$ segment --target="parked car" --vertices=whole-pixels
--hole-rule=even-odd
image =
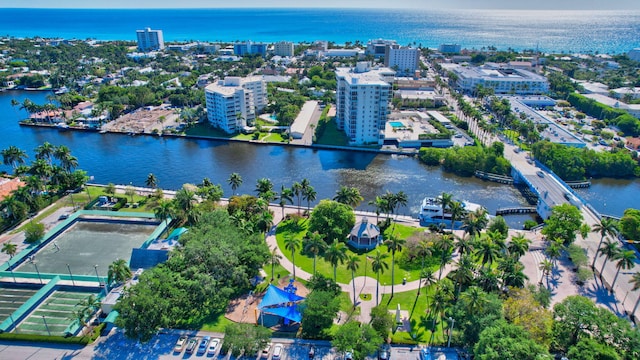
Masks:
[[[272,345],[271,343],[267,343],[265,347],[263,349],[261,353],[261,358],[268,358],[270,350]]]
[[[208,345],[210,340],[210,336],[204,336],[202,340],[199,345],[197,352],[198,355],[203,355],[207,350]]]
[[[383,346],[378,351],[378,360],[388,360],[390,359],[390,355],[389,351],[387,347]]]
[[[69,215],[67,214],[61,214],[58,219],[59,220],[64,220],[68,219]]]
[[[309,359],[314,359],[315,355],[315,347],[312,345],[310,345],[309,351],[308,353]]]
[[[217,350],[218,346],[220,343],[220,339],[216,338],[215,338],[210,341],[207,353],[209,354],[207,355],[215,355],[215,353]]]
[[[175,345],[174,350],[176,352],[182,352],[188,339],[188,337],[186,336],[180,336]]]
[[[282,355],[283,349],[283,345],[281,344],[276,344],[274,347],[272,359],[275,360],[280,360]]]
[[[200,340],[198,337],[192,337],[194,338],[190,338],[188,342],[186,347],[186,351],[188,354],[192,354],[195,350]]]
[[[544,172],[540,171],[537,171],[536,173],[540,178],[544,178],[545,176]]]

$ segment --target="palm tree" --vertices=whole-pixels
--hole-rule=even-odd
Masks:
[[[165,222],[165,227],[169,226],[168,225],[168,221],[171,217],[173,213],[174,208],[173,210],[172,202],[170,201],[165,200],[161,200],[158,202],[158,206],[154,209],[154,214],[155,218]]]
[[[307,212],[311,211],[310,210],[310,204],[311,202],[316,200],[317,194],[313,186],[309,185],[307,186],[302,188],[302,194],[301,192],[302,197],[306,202],[307,200]]]
[[[282,218],[284,221],[285,215],[285,207],[287,203],[293,204],[293,191],[289,188],[284,187],[282,184],[281,189],[281,190],[278,196],[279,202],[279,204],[282,210]]]
[[[236,190],[242,185],[243,181],[242,177],[237,173],[233,172],[233,174],[232,172],[227,180],[228,184],[230,185],[232,189],[232,193],[235,195],[236,194]]]
[[[292,189],[293,195],[297,198],[297,202],[298,214],[300,213],[301,205],[301,197],[303,188],[300,182],[294,182],[291,189]]]
[[[601,275],[604,270],[604,268],[608,260],[612,260],[617,258],[621,250],[619,246],[617,241],[612,241],[607,239],[598,250],[600,253],[600,257],[604,256],[605,257],[600,273]]]
[[[127,263],[124,259],[118,259],[111,263],[108,268],[107,283],[110,287],[110,285],[115,282],[116,284],[123,283],[131,279],[131,271]]]
[[[307,235],[303,242],[304,242],[304,250],[305,252],[313,254],[313,275],[317,274],[316,273],[316,260],[318,255],[323,255],[327,247],[327,245],[324,240],[322,235],[317,232],[307,233]]]
[[[2,247],[1,252],[5,253],[10,256],[10,261],[16,253],[17,251],[17,245],[11,242],[5,242]]]
[[[2,150],[3,164],[12,166],[14,170],[20,165],[25,164],[25,158],[27,158],[27,153],[23,150],[22,150],[15,146],[10,146],[9,148]]]
[[[473,212],[468,213],[466,217],[463,222],[463,228],[466,234],[473,238],[479,235],[482,230],[487,226],[488,222],[486,209],[480,208]]]
[[[394,208],[397,215],[398,212],[400,207],[406,207],[408,202],[408,196],[402,191],[400,191],[394,195],[393,200]]]
[[[531,241],[522,234],[520,232],[517,236],[513,236],[507,247],[509,255],[519,258],[521,257],[528,251]]]
[[[424,272],[424,265],[426,258],[427,255],[431,256],[432,252],[432,243],[428,241],[423,239],[418,244],[418,249],[421,256],[422,257],[421,262],[421,269],[419,281],[419,286],[417,294],[418,297],[421,293],[422,275]]]
[[[475,255],[480,259],[483,269],[487,263],[490,265],[500,257],[500,249],[499,245],[495,242],[488,236],[484,236],[478,243],[477,250],[476,248]]]
[[[41,159],[46,160],[50,165],[52,157],[56,151],[56,147],[50,143],[49,142],[45,142],[37,147],[36,147],[35,151],[35,155],[36,159]]]
[[[271,249],[270,254],[269,264],[271,265],[271,283],[274,279],[274,267],[279,264],[279,260],[281,260],[282,256],[278,254],[277,250],[278,252],[277,246],[275,246]]]
[[[353,299],[354,309],[356,306],[356,297],[355,276],[355,272],[358,270],[359,266],[360,259],[358,255],[354,254],[353,254],[348,257],[346,261],[346,265],[347,269],[351,271],[352,278],[353,292]]]
[[[612,284],[611,285],[611,291],[613,291],[616,282],[621,269],[627,270],[633,268],[635,264],[636,255],[634,250],[628,250],[626,251],[621,251],[616,258],[618,260],[616,264],[617,271]]]
[[[301,239],[291,236],[286,236],[284,240],[284,243],[285,249],[291,251],[293,268],[293,276],[295,279],[296,275],[295,254],[296,251],[299,251],[300,248],[302,243]]]
[[[343,264],[347,256],[346,251],[347,249],[344,243],[337,241],[339,240],[334,240],[332,244],[327,249],[324,256],[325,260],[332,264],[334,276],[334,281],[337,281],[337,269],[338,263]]]
[[[539,264],[539,268],[542,272],[544,277],[546,278],[547,286],[548,288],[549,282],[549,275],[552,273],[554,265],[553,264],[550,260],[546,259]],[[540,286],[542,283],[542,277],[539,282]]]
[[[153,173],[149,173],[146,179],[145,184],[148,187],[156,189],[157,185],[158,182],[156,177]]]
[[[339,190],[337,190],[336,194],[333,198],[333,200],[343,204],[345,204],[353,208],[357,207],[364,198],[361,196],[358,188],[352,187],[341,186]]]
[[[439,272],[438,281],[440,281],[442,277],[442,273],[446,264],[451,260],[451,251],[454,245],[453,240],[450,234],[445,234],[439,237],[434,244],[435,249],[437,249],[441,254],[441,260]]]
[[[444,224],[445,213],[453,201],[453,195],[449,193],[443,192],[441,196],[439,198],[440,204],[441,202],[442,217],[442,221]]]
[[[457,238],[456,236],[456,240],[454,248],[458,251],[458,253],[462,256],[466,254],[471,253],[474,251],[474,247],[473,242],[470,238],[463,237],[461,238]]]
[[[406,239],[402,239],[398,237],[394,234],[391,234],[388,239],[383,242],[387,247],[389,252],[391,252],[392,258],[392,263],[391,267],[392,275],[392,287],[391,298],[394,294],[395,272],[395,256],[396,252],[401,251],[403,246],[406,242]]]
[[[273,197],[273,184],[271,180],[267,178],[262,178],[257,181],[257,182],[255,190],[258,196],[259,197],[264,199],[268,201],[271,201]]]
[[[425,288],[429,287],[437,282],[434,271],[430,268],[425,268],[421,273],[421,281],[425,283],[424,284]],[[426,307],[429,308],[429,304],[428,301],[429,297],[427,295],[426,299],[427,301],[426,303]]]
[[[465,211],[464,207],[461,202],[457,201],[452,201],[449,206],[449,210],[451,218],[451,228],[452,232],[454,230],[455,222],[456,220],[460,219],[460,217],[464,215]]]
[[[371,205],[375,207],[376,219],[376,226],[379,222],[379,217],[380,213],[385,211],[387,208],[387,200],[380,196],[376,196],[374,200],[369,201],[368,205]]]
[[[595,224],[592,229],[595,232],[599,232],[601,236],[600,243],[599,241],[598,250],[602,246],[602,242],[607,235],[612,236],[618,231],[618,226],[617,221],[611,218],[602,217],[599,223]],[[592,268],[596,267],[595,266],[595,262],[598,257],[594,255],[594,259],[592,264]]]
[[[457,289],[455,298],[459,298],[458,297],[461,291],[463,285],[468,285],[473,281],[474,277],[474,264],[469,254],[461,256],[460,260],[458,261],[457,268],[449,274],[450,278],[457,284]]]
[[[629,282],[633,284],[632,290],[630,291],[635,291],[639,289],[640,289],[640,272],[635,272],[637,273],[633,274],[632,278]],[[640,303],[640,295],[637,300],[631,313],[633,317]]]
[[[545,250],[546,255],[549,257],[554,264],[554,266],[556,265],[557,261],[560,257],[565,247],[564,247],[562,239],[556,239],[552,241],[551,241]]]
[[[375,257],[374,255],[371,259],[372,261],[371,265],[372,269],[376,274],[376,307],[379,303],[379,282],[380,274],[387,270],[389,266],[385,260],[389,257],[389,253],[381,253],[379,249],[376,249]]]

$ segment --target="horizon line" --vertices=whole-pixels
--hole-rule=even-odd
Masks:
[[[399,7],[395,8],[383,7],[373,7],[365,9],[355,6],[347,6],[335,7],[337,6],[321,7],[316,6],[310,7],[270,6],[220,7],[208,7],[194,6],[196,7],[184,6],[180,7],[176,6],[152,7],[61,7],[51,6],[25,7],[23,3],[21,6],[10,7],[2,6],[0,9],[29,10],[125,10],[224,10],[271,9],[306,10],[355,9],[363,11],[372,10],[437,10],[470,11],[603,11],[608,12],[631,11],[640,11],[640,8],[615,9],[607,8],[578,9],[564,8],[560,9],[548,8],[541,9],[523,8],[467,8],[463,9],[457,8],[437,7],[433,8],[427,7]]]

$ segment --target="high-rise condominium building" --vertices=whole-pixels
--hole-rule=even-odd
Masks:
[[[136,30],[137,36],[138,49],[141,51],[146,51],[161,50],[165,47],[163,38],[163,34],[162,30],[153,30],[150,28],[146,28],[143,30]]]
[[[380,144],[384,138],[384,130],[387,119],[392,92],[392,83],[394,75],[394,70],[387,68],[372,68],[369,62],[360,62],[353,68],[336,68],[337,90],[336,98],[337,108],[336,119],[338,128],[344,131],[348,137],[350,144],[356,145],[367,144]]]
[[[236,77],[228,77],[206,87],[205,92],[208,119],[211,124],[228,133],[235,133],[241,131],[247,126],[252,126],[257,114],[261,112],[267,104],[267,97],[266,84],[261,76],[253,76],[244,78]]]

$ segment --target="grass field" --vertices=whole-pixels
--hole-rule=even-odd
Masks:
[[[337,126],[334,120],[329,120],[326,126],[322,135],[316,139],[315,143],[321,145],[344,146],[348,146],[348,139],[345,133],[337,129]]]
[[[433,296],[434,286],[426,288],[422,289],[420,296],[417,296],[417,290],[402,292],[396,292],[392,299],[388,293],[382,296],[381,304],[387,304],[388,310],[396,310],[399,303],[401,310],[409,311],[409,319],[411,326],[411,332],[399,331],[392,332],[392,341],[395,343],[429,343],[431,336],[431,328],[433,324],[433,318],[427,315],[427,301],[431,301]],[[444,344],[445,340],[442,331],[443,324],[439,319],[436,323],[436,329],[432,343],[437,344]],[[447,325],[445,324],[445,330]]]
[[[303,221],[302,231],[295,233],[291,233],[285,223],[281,223],[278,229],[277,236],[278,246],[286,257],[292,261],[292,256],[291,252],[285,249],[284,241],[287,236],[297,237],[303,239],[306,233],[306,220]],[[368,276],[376,279],[376,275],[371,268],[371,262],[368,257],[374,255],[376,250],[374,250],[364,253],[357,253],[347,248],[347,255],[357,254],[360,259],[360,264],[359,269],[355,272],[355,276]],[[402,283],[404,277],[408,281],[419,280],[420,269],[412,270],[403,269],[396,262],[395,267],[395,284]],[[313,273],[313,258],[304,254],[302,249],[295,253],[295,265],[307,272]],[[332,265],[321,257],[316,258],[316,272],[333,279],[333,269]],[[338,265],[337,270],[337,282],[346,284],[350,282],[352,275],[350,271],[346,270],[345,265]],[[401,238],[405,238],[419,229],[398,224],[395,228],[395,234]],[[389,269],[380,274],[380,285],[392,285],[391,257],[388,260]],[[386,246],[382,245],[377,248],[383,253],[388,251]]]

